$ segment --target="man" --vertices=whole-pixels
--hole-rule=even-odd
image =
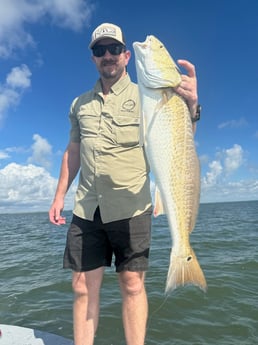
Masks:
[[[49,213],[50,221],[58,226],[64,222],[61,216],[65,195],[80,168],[80,177],[76,195],[72,221],[67,236],[67,242],[64,257],[64,267],[73,269],[72,285],[74,292],[74,337],[75,345],[93,345],[99,314],[99,294],[105,266],[110,266],[113,254],[123,301],[123,323],[127,345],[143,345],[144,341],[148,309],[147,300],[144,284],[145,273],[147,269],[150,241],[151,217],[151,199],[149,181],[149,170],[143,148],[139,146],[139,117],[140,111],[137,85],[131,82],[126,70],[131,54],[126,48],[123,33],[119,27],[105,22],[94,30],[89,47],[92,51],[92,57],[100,76],[94,88],[73,100],[70,111],[71,130],[69,143],[64,153],[60,175],[54,200]],[[193,119],[197,110],[197,85],[194,65],[184,60],[179,60],[180,65],[187,69],[188,75],[183,75],[181,84],[176,91],[187,100]]]

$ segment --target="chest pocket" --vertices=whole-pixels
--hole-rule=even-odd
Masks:
[[[131,116],[116,116],[116,117],[112,119],[114,130],[116,140],[117,144],[119,144],[123,146],[134,146],[139,144],[139,117]]]
[[[88,137],[96,137],[98,133],[99,128],[100,116],[85,114],[85,112],[78,112],[77,116],[79,121],[80,127],[81,138]]]

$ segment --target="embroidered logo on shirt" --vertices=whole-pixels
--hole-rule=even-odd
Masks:
[[[122,106],[123,110],[130,111],[131,111],[135,108],[136,104],[134,100],[130,99],[126,101],[122,104]]]

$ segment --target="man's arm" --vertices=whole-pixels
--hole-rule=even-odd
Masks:
[[[64,218],[60,216],[64,206],[64,202],[65,196],[68,190],[79,170],[80,166],[80,143],[70,142],[67,147],[64,153],[61,166],[60,174],[56,191],[55,196],[53,202],[49,211],[49,220],[54,224],[59,225],[64,223]]]

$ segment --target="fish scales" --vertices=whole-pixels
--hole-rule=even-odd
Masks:
[[[191,284],[199,286],[202,290],[206,290],[206,280],[190,243],[190,234],[194,228],[198,212],[200,193],[200,169],[198,157],[196,153],[191,119],[188,107],[184,99],[173,90],[182,81],[178,68],[162,43],[155,36],[147,36],[144,42],[134,42],[133,46],[135,53],[136,68],[142,109],[141,134],[149,164],[154,175],[156,183],[160,193],[161,203],[158,195],[155,201],[154,214],[160,212],[160,204],[162,203],[167,216],[172,239],[172,247],[165,291],[167,293],[182,285]]]

